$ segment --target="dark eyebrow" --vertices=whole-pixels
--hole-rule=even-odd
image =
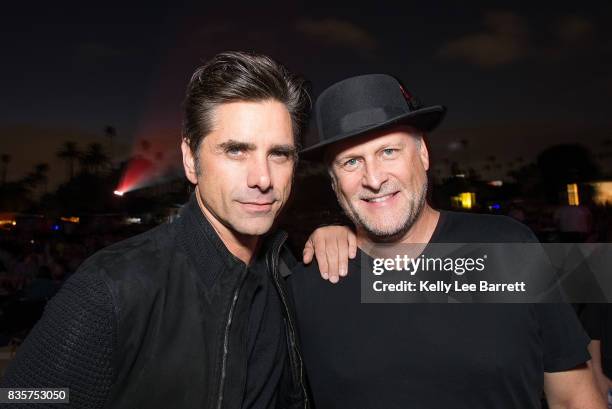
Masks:
[[[297,150],[295,146],[287,144],[288,145],[275,145],[270,149],[270,153],[283,154],[289,157],[296,157],[297,155]]]
[[[217,145],[217,147],[225,151],[229,150],[233,150],[252,151],[256,150],[256,145],[251,143],[242,142],[233,140],[230,140]]]

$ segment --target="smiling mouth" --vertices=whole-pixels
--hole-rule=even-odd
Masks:
[[[395,196],[398,192],[395,192],[384,195],[370,198],[367,198],[361,199],[369,203],[381,203],[386,201],[390,199]]]
[[[239,202],[242,206],[248,210],[253,211],[267,211],[271,209],[273,204],[274,204],[274,201],[270,202]]]

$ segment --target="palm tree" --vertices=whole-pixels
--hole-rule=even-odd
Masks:
[[[2,166],[2,185],[5,185],[7,176],[8,165],[11,161],[12,157],[8,154],[2,154],[0,158],[1,158]]]
[[[68,141],[63,144],[61,148],[57,151],[56,156],[66,161],[67,165],[68,173],[68,182],[74,178],[74,165],[75,161],[79,159],[82,153],[79,151],[76,142]]]
[[[47,174],[49,170],[49,165],[46,163],[39,163],[35,165],[35,166],[33,171],[29,172],[23,180],[23,184],[33,189],[41,185],[43,186],[44,192],[46,192],[47,188],[48,177]]]
[[[98,173],[103,167],[109,163],[109,158],[104,151],[103,146],[99,143],[93,143],[89,145],[87,151],[83,154],[81,159],[82,163],[85,167],[85,169],[90,170],[94,173]]]
[[[45,193],[47,192],[48,178],[49,164],[45,163],[39,163],[35,165],[35,169],[34,171],[37,176],[38,179],[40,184],[42,184],[43,188],[43,192]]]

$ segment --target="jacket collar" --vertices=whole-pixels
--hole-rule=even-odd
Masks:
[[[201,210],[194,192],[187,203],[181,209],[178,220],[179,230],[179,239],[207,285],[212,285],[221,271],[238,267],[245,268],[245,263],[232,254],[225,245]],[[279,231],[274,231],[264,236],[259,256],[272,252],[284,243],[286,233]]]

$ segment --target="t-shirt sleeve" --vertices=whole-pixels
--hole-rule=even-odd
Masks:
[[[604,308],[604,304],[587,304],[584,308],[581,315],[581,320],[585,330],[591,339],[597,340],[601,340],[603,327],[605,324],[604,316],[605,313]]]
[[[70,407],[79,408],[103,408],[113,381],[112,357],[114,341],[115,319],[114,310],[110,291],[99,274],[94,271],[79,271],[66,281],[56,296],[49,302],[41,319],[34,327],[18,350],[16,357],[10,364],[1,383],[1,387],[10,387],[31,388],[36,387],[57,388],[70,388]],[[57,407],[43,404],[33,404],[31,408]],[[15,407],[24,408],[31,406],[20,404]]]
[[[544,372],[558,372],[572,369],[588,361],[590,358],[587,348],[590,340],[584,331],[575,313],[570,305],[561,303],[549,304],[535,304],[535,310],[540,326],[540,332],[543,349]]]

